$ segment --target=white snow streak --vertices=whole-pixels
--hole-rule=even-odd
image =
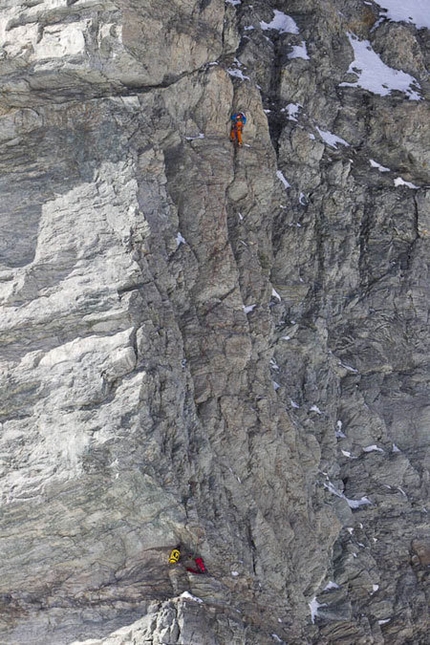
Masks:
[[[276,173],[276,175],[280,180],[283,184],[286,189],[288,189],[290,186],[289,182],[287,180],[283,174],[282,171],[278,170]]]
[[[383,454],[384,450],[380,448],[376,445],[370,445],[366,447],[363,447],[363,451],[367,453],[375,451],[382,452]]]
[[[359,500],[354,500],[347,498],[344,494],[337,490],[335,486],[330,482],[327,483],[324,483],[324,487],[328,489],[331,493],[345,500],[351,509],[355,509],[361,506],[366,505],[371,505],[372,503],[365,495]]]
[[[374,160],[373,159],[369,159],[371,167],[376,168],[380,171],[378,172],[390,172],[390,169],[386,167],[383,166]]]

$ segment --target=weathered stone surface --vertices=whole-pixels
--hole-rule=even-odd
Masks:
[[[5,0],[0,9],[0,190],[0,495],[0,641],[12,645],[119,645],[126,642],[179,645],[264,645],[272,643],[426,643],[428,637],[429,351],[428,327],[430,210],[428,50],[423,32],[410,24],[379,21],[379,7],[342,0],[286,2],[186,0],[164,3],[148,0]],[[354,84],[352,33],[379,54],[384,64],[414,76],[419,97],[398,89],[383,96]],[[205,558],[209,575],[198,576],[167,564],[168,550],[178,543]],[[237,108],[246,111],[245,146],[235,151],[228,139],[230,113]]]

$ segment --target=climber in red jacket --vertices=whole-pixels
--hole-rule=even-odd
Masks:
[[[203,560],[201,557],[198,557],[192,558],[192,555],[188,556],[193,559],[194,563],[196,564],[196,568],[190,567],[186,567],[186,570],[195,574],[202,574],[207,573],[207,570]]]

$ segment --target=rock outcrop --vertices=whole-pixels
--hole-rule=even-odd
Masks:
[[[388,1],[358,3],[351,0],[171,0],[4,0],[0,9],[0,305],[1,343],[0,492],[0,642],[10,645],[118,645],[129,642],[172,645],[361,644],[426,644],[428,637],[430,538],[428,515],[430,434],[428,301],[430,215],[428,23],[416,7],[405,17],[389,12]],[[168,564],[168,552],[176,544],[205,558],[209,574],[201,576]],[[230,114],[239,108],[248,115],[243,148],[235,149],[228,138]]]

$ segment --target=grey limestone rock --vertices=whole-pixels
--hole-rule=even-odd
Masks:
[[[389,21],[379,5],[348,0],[307,1],[215,0],[4,0],[0,9],[0,562],[0,642],[10,645],[135,645],[406,644],[428,643],[429,569],[429,341],[428,326],[430,215],[428,28],[411,20]],[[184,554],[203,555],[209,572],[199,576],[167,561],[169,552],[179,542]],[[234,109],[247,113],[243,147],[237,150],[229,140],[229,118]],[[384,79],[366,76],[367,66],[384,70]]]

